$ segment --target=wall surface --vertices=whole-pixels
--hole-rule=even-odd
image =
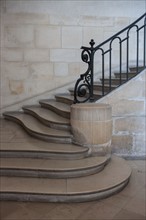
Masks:
[[[146,157],[146,70],[145,70],[139,74],[139,75],[117,89],[109,94],[98,101],[98,103],[106,103],[112,105],[113,128],[112,147],[112,151],[117,154],[127,157],[131,157],[135,158],[139,157],[141,158]]]
[[[1,14],[1,97],[1,112],[5,111],[9,106],[9,109],[16,104],[21,103],[36,96],[56,89],[75,80],[79,74],[83,73],[85,69],[85,66],[82,62],[80,56],[80,47],[83,45],[87,46],[91,38],[95,38],[96,44],[98,44],[136,19],[145,12],[146,6],[145,0],[105,1],[66,1],[34,0],[27,1],[23,0],[0,0]]]

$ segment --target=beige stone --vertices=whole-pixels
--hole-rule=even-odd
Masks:
[[[52,79],[53,75],[53,65],[54,64],[45,62],[43,63],[35,63],[31,64],[30,68],[30,72],[31,72],[30,78],[38,80],[43,80],[41,81]]]
[[[24,86],[23,81],[19,80],[11,80],[9,81],[9,85],[11,93],[12,94],[16,94],[14,95],[18,94],[16,95],[21,94],[24,92]]]
[[[114,118],[114,123],[115,133],[121,132],[136,133],[140,133],[145,131],[145,121],[143,117],[136,117],[132,116],[130,117],[122,117],[115,119]]]
[[[24,12],[26,13],[6,13],[2,16],[4,16],[4,23],[5,25],[10,24],[49,24],[49,17],[47,13],[46,14],[44,13],[30,13]]]
[[[23,61],[23,51],[22,49],[14,48],[16,49],[12,48],[5,48],[7,49],[3,49],[2,52],[2,58],[4,61],[13,62],[13,61],[16,62],[14,61],[20,62],[18,61]]]
[[[118,26],[118,29],[120,26],[120,28],[124,27],[123,28],[129,25],[130,24],[130,20],[129,17],[116,17],[115,20],[115,26]]]
[[[5,29],[5,46],[8,47],[22,47],[20,48],[27,47],[33,47],[34,45],[34,31],[33,26],[29,25],[12,25],[10,26],[6,26]]]
[[[96,45],[102,42],[103,42],[103,28],[99,27],[84,27],[83,30],[83,45],[90,46],[89,43],[91,40],[91,39],[95,39],[94,40],[96,44]]]
[[[66,24],[67,26],[74,25],[78,25],[80,20],[80,16],[74,16],[76,17],[64,14],[62,15],[56,14],[54,15],[50,15],[50,24],[53,25],[60,25],[58,26],[63,25],[65,26]]]
[[[31,62],[44,62],[48,61],[49,63],[49,50],[47,49],[26,49],[28,50],[24,50],[24,61]]]
[[[112,133],[112,125],[111,112],[111,108],[109,105],[103,104],[93,104],[89,103],[87,104],[80,104],[72,105],[71,108],[71,126],[74,138],[74,142],[83,146],[87,146],[89,147],[91,152],[102,153],[106,154],[109,153]]]
[[[50,60],[54,62],[79,62],[80,60],[80,50],[72,49],[50,49]]]
[[[29,69],[29,64],[26,62],[6,62],[5,65],[4,74],[5,72],[5,77],[8,77],[9,80],[9,78],[11,79],[15,79],[13,80],[17,79],[22,80],[20,79],[25,79],[29,78],[30,75],[28,74],[30,74]]]
[[[43,26],[37,26],[35,30],[36,40],[36,47],[39,48],[60,48],[61,46],[61,31],[60,27],[50,26],[45,25]]]
[[[124,135],[113,135],[112,138],[112,151],[118,153],[124,150],[127,151],[131,150],[133,146],[133,137],[132,135],[128,135],[124,134],[126,135],[122,134]]]
[[[102,27],[109,26],[113,26],[114,24],[114,18],[105,16],[99,17],[100,16],[86,15],[84,16],[82,16],[82,18],[80,22],[81,25],[86,26],[90,26],[88,27],[92,26],[96,26],[97,28],[97,26],[101,27],[102,25]]]
[[[134,134],[133,136],[133,140],[134,138],[133,143],[134,147],[133,148],[135,152],[140,153],[144,153],[145,155],[146,151],[146,147],[145,149],[146,145],[146,137],[145,133],[142,133],[138,134]],[[146,131],[145,129],[144,132]],[[146,129],[146,126],[145,127]]]
[[[69,75],[68,74],[68,64],[66,63],[55,63],[54,68],[54,72],[55,76],[59,76],[60,77]]]
[[[80,27],[63,27],[62,30],[62,47],[65,48],[75,48],[80,49],[80,48],[82,44],[82,28]]]
[[[112,107],[112,111],[114,116],[129,115],[141,114],[145,114],[145,102],[144,100],[134,99],[136,100],[126,99],[120,99],[122,100],[117,100],[117,101],[113,103]]]

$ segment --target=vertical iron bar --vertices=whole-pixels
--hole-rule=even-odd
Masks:
[[[120,85],[121,85],[122,71],[122,42],[120,40],[119,44],[120,42]]]
[[[139,63],[139,30],[137,30],[137,54],[136,57],[137,55],[136,60],[137,73],[138,75]]]
[[[105,87],[104,89],[104,82],[105,84],[104,79],[105,81],[104,72],[104,52],[102,52],[102,96],[104,96],[104,91]]]
[[[94,49],[94,45],[95,43],[93,39],[92,38],[89,44],[91,45],[90,63],[91,77],[90,93],[90,101],[93,102],[94,100],[93,88],[94,80],[94,51],[95,53]]]
[[[146,66],[146,27],[145,25],[144,28],[144,61],[143,62],[145,68]],[[145,16],[144,23],[146,25],[146,18]]]
[[[111,51],[112,51],[111,45],[110,43],[110,48],[109,61],[109,91],[111,91],[111,75],[112,61],[112,55]]]
[[[127,36],[127,59],[126,63],[127,61],[126,66],[127,64],[126,69],[126,78],[128,82],[128,78],[129,66],[129,31],[128,29]]]
[[[92,63],[90,63],[91,67],[90,65],[91,71],[91,86],[90,90],[91,88],[90,93],[91,91],[90,96],[90,100],[91,102],[94,101],[93,92],[93,84],[94,78],[93,80],[94,76],[93,78],[94,70],[93,57],[93,51],[91,51],[91,58],[90,62]]]

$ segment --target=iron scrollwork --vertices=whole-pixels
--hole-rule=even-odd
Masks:
[[[93,99],[93,66],[93,56],[94,52],[93,51],[93,47],[95,43],[92,39],[90,43],[91,47],[82,47],[83,50],[81,54],[81,58],[83,62],[87,63],[88,66],[86,71],[85,73],[80,75],[80,77],[77,81],[75,85],[74,92],[74,103],[83,103]]]

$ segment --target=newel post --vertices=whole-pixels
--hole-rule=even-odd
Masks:
[[[94,154],[101,155],[101,156],[106,155],[110,156],[111,152],[112,129],[112,110],[110,105],[108,104],[94,103],[83,103],[81,104],[73,104],[71,107],[71,126],[73,137],[73,142],[84,147],[84,146],[89,148],[89,152]]]

